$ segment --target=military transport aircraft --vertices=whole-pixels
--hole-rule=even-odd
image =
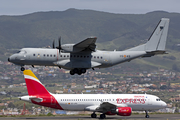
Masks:
[[[59,39],[59,46],[55,48],[54,41],[53,42],[53,49],[47,48],[22,48],[18,53],[14,54],[8,58],[8,61],[21,66],[21,70],[23,71],[25,70],[24,65],[32,65],[34,68],[34,65],[51,66],[58,66],[58,67],[70,70],[70,74],[73,75],[76,73],[80,75],[86,72],[86,70],[92,68],[94,71],[94,68],[104,68],[119,64],[128,61],[141,57],[149,57],[153,56],[157,54],[165,54],[165,48],[168,30],[169,24],[169,19],[167,18],[162,18],[152,34],[148,40],[148,42],[146,43],[133,48],[122,51],[104,51],[96,50],[96,45],[95,43],[97,38],[96,37],[88,38],[76,44],[65,44],[61,45],[61,39]]]
[[[167,104],[158,97],[153,95],[147,94],[54,94],[49,92],[38,79],[33,73],[31,70],[25,70],[23,71],[28,93],[28,95],[20,97],[18,98],[21,100],[35,104],[43,106],[50,107],[56,109],[64,110],[77,111],[92,111],[91,117],[96,119],[97,115],[94,113],[98,112],[102,113],[100,116],[101,120],[102,119],[106,118],[106,115],[111,115],[130,116],[132,112],[133,111],[145,111],[146,113],[146,118],[149,118],[148,111],[150,110],[154,110],[161,109],[167,107]]]

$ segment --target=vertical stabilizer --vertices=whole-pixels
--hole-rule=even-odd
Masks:
[[[29,96],[38,95],[46,95],[50,94],[44,86],[38,79],[31,70],[25,70],[23,71],[26,83],[27,89]]]
[[[149,39],[147,43],[146,44],[145,50],[146,52],[161,51],[165,51],[166,42],[167,38],[168,29],[169,25],[169,19],[167,18],[162,18],[152,34]]]

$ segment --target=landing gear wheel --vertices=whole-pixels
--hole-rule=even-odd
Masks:
[[[100,117],[100,119],[105,119],[106,117],[106,115],[105,114],[101,114]]]
[[[149,118],[148,112],[149,111],[145,110],[146,114],[145,118]]]
[[[79,70],[76,68],[72,71],[74,71],[74,73],[78,73]]]
[[[144,116],[147,118],[149,118],[149,115]]]
[[[98,116],[94,113],[92,113],[91,116],[91,118],[96,118]]]
[[[80,70],[82,74],[83,73],[86,73],[86,69],[84,68]]]
[[[79,75],[83,74],[82,73],[80,69],[77,73]]]
[[[24,71],[26,69],[23,67],[21,67],[21,71]]]
[[[73,70],[71,70],[70,73],[72,75],[74,75],[75,74]]]

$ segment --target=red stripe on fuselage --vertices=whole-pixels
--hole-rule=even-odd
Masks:
[[[36,97],[41,98],[44,100],[41,102],[37,102],[33,100],[32,101],[31,99],[32,103],[37,104],[42,106],[51,107],[51,108],[63,110],[63,109],[59,104],[53,95],[49,94],[50,95],[39,95]]]

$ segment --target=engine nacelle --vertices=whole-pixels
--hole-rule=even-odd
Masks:
[[[117,115],[124,116],[130,116],[132,112],[132,111],[131,107],[118,107],[116,110]]]

